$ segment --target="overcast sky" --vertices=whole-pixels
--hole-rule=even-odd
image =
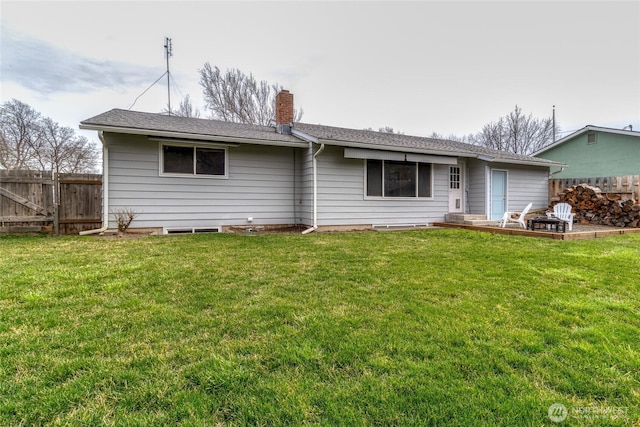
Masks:
[[[327,2],[109,1],[41,2],[1,0],[0,101],[18,99],[61,124],[78,129],[78,122],[114,108],[129,108],[140,94],[165,72],[164,37],[171,37],[173,45],[170,67],[173,78],[171,97],[174,107],[186,93],[206,117],[198,71],[207,62],[224,70],[235,67],[260,79],[279,84],[294,93],[296,106],[304,110],[303,122],[361,129],[388,126],[407,134],[427,136],[433,133],[464,135],[479,131],[483,125],[511,112],[516,104],[536,117],[549,117],[555,104],[557,122],[565,132],[591,124],[619,128],[629,125],[640,131],[640,1],[499,1]],[[131,110],[159,112],[168,104],[166,79],[161,80],[135,102]],[[88,132],[89,137],[97,141],[95,132]]]

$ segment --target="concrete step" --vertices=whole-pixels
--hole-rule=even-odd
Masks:
[[[486,215],[475,214],[455,213],[447,213],[445,217],[446,222],[459,222],[463,221],[482,220],[486,220]]]
[[[465,221],[462,223],[468,225],[483,226],[495,226],[499,225],[500,221],[482,220],[467,220],[469,221]]]
[[[482,226],[497,225],[498,221],[487,220],[486,215],[476,214],[453,213],[445,214],[445,222],[449,223],[453,223],[471,225]]]

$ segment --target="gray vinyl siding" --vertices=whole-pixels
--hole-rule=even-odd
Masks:
[[[248,218],[252,216],[254,225],[295,224],[295,172],[294,149],[269,146],[244,145],[228,148],[228,178],[159,176],[159,144],[141,136],[114,134],[106,134],[109,150],[109,212],[127,207],[134,210],[138,215],[131,226],[136,228],[155,227],[207,227],[229,225],[249,225]],[[116,227],[111,214],[110,227]]]
[[[139,228],[206,227],[244,225],[275,225],[294,224],[313,225],[313,154],[320,146],[315,145],[304,148],[291,148],[245,144],[228,147],[228,178],[160,176],[160,143],[151,141],[144,136],[106,133],[105,137],[109,148],[108,187],[109,212],[128,207],[138,214],[131,227]],[[364,225],[422,225],[443,220],[448,210],[448,189],[449,165],[432,165],[432,199],[410,198],[369,198],[365,196],[365,161],[361,159],[345,159],[343,148],[328,145],[318,157],[318,226]],[[548,199],[548,168],[505,164],[491,164],[475,159],[466,159],[468,193],[466,194],[470,213],[486,214],[489,183],[486,175],[488,168],[508,170],[508,209],[517,210],[532,202],[534,208],[546,207]],[[110,215],[110,228],[117,226]]]
[[[487,164],[486,162],[474,159],[467,159],[468,171],[468,197],[469,213],[484,215],[487,213],[487,193],[486,189],[488,184],[486,181],[486,170]]]
[[[318,158],[318,226],[355,225],[422,225],[438,221],[443,221],[448,209],[448,165],[433,165],[433,199],[378,199],[365,197],[365,161],[361,159],[345,159],[343,148],[327,146],[325,150]]]
[[[299,180],[296,185],[296,211],[295,215],[297,219],[297,224],[301,224],[310,226],[313,225],[313,167],[312,163],[313,153],[313,149],[310,144],[309,148],[297,150],[296,157],[299,171],[297,176]]]
[[[533,204],[532,209],[548,207],[548,177],[549,169],[546,167],[493,163],[473,159],[469,159],[469,205],[471,214],[488,214],[488,202],[490,195],[489,191],[491,187],[490,177],[487,181],[487,170],[495,169],[507,171],[507,210],[517,211],[522,209],[529,203]]]
[[[549,169],[546,167],[541,167],[500,164],[492,164],[492,168],[508,170],[507,195],[508,195],[507,206],[507,210],[514,211],[522,210],[528,203],[532,203],[532,209],[544,208],[548,208],[548,179]]]

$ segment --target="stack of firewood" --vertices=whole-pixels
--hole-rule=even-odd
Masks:
[[[576,222],[584,224],[606,225],[620,227],[636,227],[640,226],[640,206],[633,198],[633,193],[617,192],[603,192],[598,188],[590,186],[586,184],[579,184],[566,189],[560,194],[556,201],[552,201],[552,207],[555,203],[564,202],[570,204],[575,215]]]

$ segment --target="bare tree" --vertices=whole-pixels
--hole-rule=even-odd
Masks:
[[[183,100],[179,104],[178,108],[170,111],[166,107],[161,113],[168,114],[182,117],[199,118],[200,116],[200,112],[197,107],[194,107],[192,103],[189,95],[187,94]]]
[[[396,131],[394,131],[393,127],[387,126],[382,127],[378,128],[377,132],[393,134],[404,135],[404,132]],[[372,131],[376,131],[373,128],[369,127],[362,130]]]
[[[41,142],[39,125],[41,118],[40,114],[28,105],[16,99],[3,103],[0,107],[0,166],[6,169],[32,169],[34,165],[34,155]]]
[[[446,135],[438,133],[434,131],[427,137],[434,139],[454,141],[466,143],[472,143],[473,135],[473,134],[462,136],[460,136],[453,134]]]
[[[61,126],[50,118],[44,117],[26,104],[14,99],[3,104],[0,108],[0,166],[7,169],[51,170],[58,173],[69,173],[90,172],[94,170],[99,154],[97,147],[85,137],[76,135],[72,128]]]
[[[378,129],[379,132],[393,134],[398,134],[403,135],[404,133],[405,132],[395,131],[394,131],[393,127],[387,126],[385,126]]]
[[[554,130],[552,118],[534,118],[530,113],[528,116],[523,113],[521,108],[516,105],[514,110],[506,116],[484,126],[482,130],[471,138],[472,143],[489,148],[512,152],[518,154],[530,154],[538,150],[552,142]],[[556,133],[560,129],[556,127]]]
[[[252,74],[247,75],[236,69],[230,69],[223,74],[217,66],[211,67],[210,63],[206,63],[200,71],[200,84],[203,88],[203,92],[206,106],[212,113],[214,118],[227,121],[263,125],[268,125],[275,115],[275,97],[282,87],[277,84],[270,85],[267,81],[257,81]],[[294,110],[294,121],[300,121],[303,114],[303,110]]]
[[[70,154],[62,157],[60,163],[60,172],[67,173],[91,173],[95,172],[96,165],[100,157],[100,152],[96,144],[88,139],[84,136],[76,136],[69,143],[66,151]]]

